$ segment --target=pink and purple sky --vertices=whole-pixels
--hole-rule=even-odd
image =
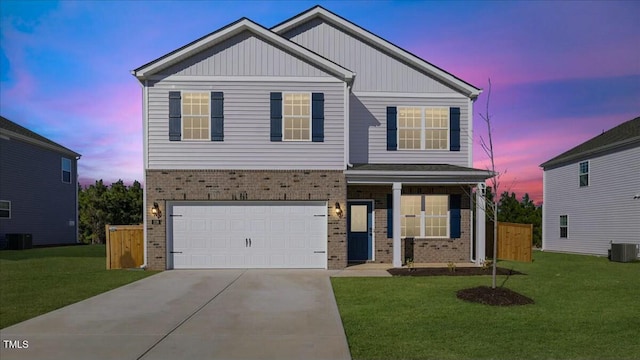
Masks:
[[[122,178],[127,183],[143,179],[141,113],[141,87],[129,71],[245,16],[268,28],[318,4],[478,87],[486,89],[490,78],[493,85],[490,106],[493,122],[497,170],[506,173],[501,179],[501,192],[507,190],[522,196],[526,192],[538,203],[542,201],[542,171],[539,164],[623,122],[640,115],[640,4],[636,1],[328,1],[313,2],[301,1],[218,2],[214,1],[26,1],[4,0],[0,3],[0,114],[83,155],[79,163],[80,182],[86,185],[103,178],[107,184]],[[479,135],[486,135],[486,127],[478,115],[486,107],[487,91],[477,99],[474,111],[474,167],[487,167],[487,158],[479,146]]]

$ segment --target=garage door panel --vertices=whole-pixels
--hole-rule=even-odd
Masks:
[[[233,202],[232,204],[222,203],[177,204],[172,207],[173,214],[171,228],[174,268],[326,268],[327,226],[326,203],[294,203],[290,202],[270,203]]]

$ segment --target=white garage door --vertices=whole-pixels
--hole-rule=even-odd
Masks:
[[[199,268],[327,268],[327,205],[323,202],[235,202],[177,202],[169,205],[169,254],[170,266],[176,269]]]

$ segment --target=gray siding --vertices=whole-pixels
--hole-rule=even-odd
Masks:
[[[76,227],[76,219],[77,163],[75,159],[43,148],[13,139],[9,140],[0,137],[0,200],[11,200],[11,219],[0,218],[0,239],[4,239],[7,233],[32,233],[34,245],[60,244],[76,243],[77,236]],[[70,158],[72,165],[72,173],[71,184],[62,183],[61,162],[62,157]],[[74,224],[70,225],[71,220]]]
[[[191,76],[195,75],[216,76],[284,76],[307,77],[328,77],[328,74],[255,36],[250,31],[245,31],[191,57],[187,60],[162,71],[160,75],[181,75]]]
[[[470,152],[468,139],[469,135],[468,128],[468,100],[464,98],[431,98],[389,97],[359,96],[352,94],[349,101],[350,113],[350,163],[394,163],[417,164],[449,164],[461,166],[469,166],[468,150]],[[446,107],[460,107],[461,111],[460,121],[461,129],[461,151],[435,150],[407,150],[387,151],[386,108],[389,106],[423,106]]]
[[[403,92],[436,93],[454,93],[454,90],[370,45],[351,35],[317,18],[283,34],[287,38],[349,69],[357,74],[353,87],[353,91]]]
[[[606,255],[611,242],[640,244],[640,199],[633,199],[634,195],[640,192],[640,147],[634,148],[589,159],[590,163],[589,187],[579,187],[579,162],[545,171],[544,178],[544,201],[543,246],[544,250]],[[559,221],[560,215],[568,215],[568,238],[560,238]]]
[[[192,82],[163,81],[153,84],[149,89],[148,142],[148,169],[254,169],[258,170],[297,169],[338,170],[344,169],[344,83],[338,82],[272,82],[266,81],[208,82],[204,81]],[[224,91],[224,142],[168,141],[168,93],[170,91]],[[323,92],[325,97],[324,104],[325,113],[324,132],[324,142],[270,142],[270,92],[289,92]]]

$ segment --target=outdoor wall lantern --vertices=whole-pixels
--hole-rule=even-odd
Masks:
[[[161,219],[162,213],[157,202],[155,202],[153,203],[153,207],[151,210],[152,215],[156,216],[159,220],[160,217]]]
[[[335,206],[335,211],[336,215],[340,218],[342,218],[343,214],[343,212],[338,201],[337,203],[336,201]]]

